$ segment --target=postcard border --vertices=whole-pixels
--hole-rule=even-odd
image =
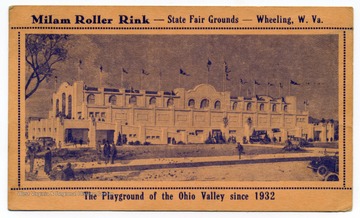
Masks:
[[[21,68],[20,70],[21,62],[21,31],[18,32],[18,77],[18,120],[17,124],[18,128],[18,146],[17,150],[18,156],[18,176],[17,180],[18,184],[18,188],[9,188],[13,191],[18,190],[187,190],[185,189],[192,190],[261,190],[265,189],[272,190],[352,190],[352,187],[346,187],[346,110],[346,54],[346,31],[352,31],[353,27],[36,27],[16,26],[11,28],[11,30],[27,30],[34,29],[39,30],[46,29],[55,30],[53,29],[74,30],[343,30],[343,89],[343,164],[343,183],[342,187],[198,187],[129,187],[66,187],[21,187],[21,110]],[[339,37],[342,33],[338,33]]]

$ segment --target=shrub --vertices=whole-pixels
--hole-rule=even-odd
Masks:
[[[134,145],[134,142],[133,141],[129,141],[128,144],[130,145]]]
[[[134,142],[134,145],[141,145],[140,140],[139,142],[138,140]]]
[[[185,144],[183,141],[178,141],[180,142],[178,142],[176,143],[182,145]]]
[[[148,142],[144,142],[144,145],[150,145],[152,143]]]

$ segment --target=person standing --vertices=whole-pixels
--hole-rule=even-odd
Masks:
[[[241,145],[239,141],[237,144],[237,147],[236,147],[238,151],[239,157],[239,159],[241,159],[241,155],[244,153],[244,149],[242,145]]]
[[[115,160],[117,156],[117,152],[116,145],[112,142],[110,150],[111,160],[111,164],[114,164],[114,160]]]
[[[45,162],[44,167],[44,172],[48,175],[49,175],[52,169],[52,155],[51,151],[49,147],[47,147],[47,150],[44,157]]]
[[[102,163],[101,162],[102,151],[101,148],[101,142],[99,139],[96,145],[96,149],[97,155],[98,164]]]
[[[32,142],[28,148],[27,153],[27,159],[25,160],[29,160],[30,168],[30,173],[32,173],[34,168],[34,163],[36,150],[34,144],[33,146]]]
[[[68,162],[65,169],[63,171],[61,178],[61,180],[66,181],[75,180],[75,174],[72,168],[71,167],[71,163]]]
[[[104,145],[104,149],[103,149],[105,161],[105,165],[106,164],[109,162],[110,154],[110,146],[108,141],[106,141]]]

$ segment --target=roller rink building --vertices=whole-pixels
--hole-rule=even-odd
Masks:
[[[324,123],[315,125],[308,122],[309,111],[300,111],[297,107],[297,99],[294,95],[280,98],[273,98],[269,96],[257,96],[251,97],[231,96],[229,91],[221,92],[217,91],[214,87],[208,84],[201,84],[191,89],[177,88],[172,91],[159,91],[139,90],[120,88],[88,87],[81,81],[76,81],[71,85],[65,82],[60,85],[56,92],[52,94],[51,109],[48,114],[47,118],[31,119],[28,124],[28,139],[35,139],[41,137],[52,137],[57,142],[67,143],[73,141],[81,141],[95,147],[97,141],[107,140],[117,142],[119,136],[127,139],[127,142],[149,142],[153,144],[170,144],[174,138],[176,142],[191,143],[203,143],[211,135],[220,133],[226,138],[233,136],[240,142],[245,137],[249,138],[254,130],[266,130],[270,138],[275,137],[278,141],[283,142],[289,137],[299,137],[316,139],[320,141],[333,141],[335,132],[333,123]]]

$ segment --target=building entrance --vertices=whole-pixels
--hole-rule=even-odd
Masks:
[[[96,133],[96,142],[98,141],[105,142],[103,141],[107,141],[111,142],[114,141],[114,132],[116,131],[112,130],[97,130]]]
[[[75,144],[79,143],[84,144],[88,144],[88,140],[89,140],[88,134],[89,130],[87,129],[75,128],[71,128],[69,129],[65,129],[65,140],[64,138],[65,143],[75,143]]]

